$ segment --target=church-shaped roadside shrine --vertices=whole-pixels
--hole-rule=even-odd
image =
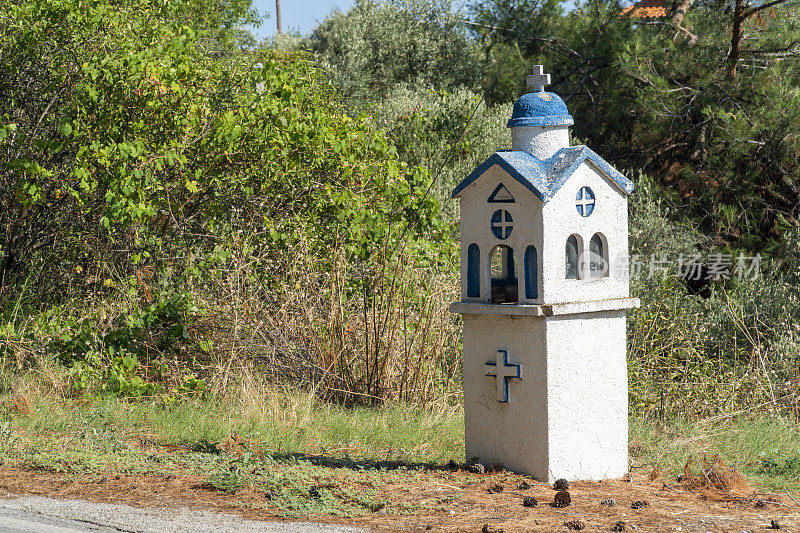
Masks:
[[[545,480],[561,478],[595,480],[620,477],[627,473],[628,408],[626,352],[626,309],[638,306],[638,300],[629,297],[627,198],[634,185],[587,146],[569,146],[569,127],[574,123],[562,98],[543,89],[550,79],[537,64],[527,83],[534,90],[517,100],[507,127],[511,128],[512,150],[497,151],[456,187],[452,196],[460,199],[461,301],[451,305],[451,311],[463,315],[463,366],[467,457],[486,465],[501,464],[511,470]]]

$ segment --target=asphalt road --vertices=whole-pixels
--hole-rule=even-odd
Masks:
[[[211,533],[355,533],[365,531],[355,528],[310,523],[270,522],[259,522],[246,520],[227,514],[181,509],[140,509],[124,505],[103,504],[78,500],[64,501],[41,497],[24,497],[13,499],[0,499],[0,533],[160,533],[184,532]]]

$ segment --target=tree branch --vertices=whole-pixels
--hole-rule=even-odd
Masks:
[[[742,20],[743,20],[758,12],[771,7],[790,1],[791,0],[774,0],[772,1],[757,7],[752,8],[743,12],[742,16]]]

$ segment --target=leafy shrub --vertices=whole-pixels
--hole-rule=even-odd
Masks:
[[[178,22],[168,5],[126,2],[79,4],[72,0],[50,0],[38,4],[14,3],[0,13],[0,106],[10,111],[0,118],[0,225],[8,229],[0,235],[0,300],[9,346],[34,346],[28,365],[52,356],[71,369],[74,386],[93,393],[141,396],[170,390],[177,397],[202,395],[241,356],[259,358],[264,352],[254,348],[253,335],[277,335],[263,329],[299,291],[292,268],[313,272],[307,324],[317,343],[335,324],[318,320],[334,297],[348,313],[379,310],[391,299],[393,314],[401,308],[396,282],[402,278],[403,297],[424,309],[422,289],[411,284],[408,272],[437,268],[453,256],[454,247],[438,243],[449,229],[441,223],[436,198],[425,194],[432,181],[426,169],[401,162],[385,134],[366,116],[352,117],[342,112],[334,88],[306,54],[270,51],[207,53],[208,35]],[[336,357],[319,361],[306,354],[308,339],[302,342],[306,367],[323,362],[351,375],[353,389],[372,398],[395,394],[379,367],[399,354],[400,347],[384,348],[393,335],[368,335],[362,340],[371,350],[362,365]],[[315,354],[364,353],[355,338],[346,338],[344,344],[311,351]],[[233,301],[238,305],[233,329],[227,330]],[[348,276],[332,290],[327,282]]]
[[[245,480],[240,470],[236,466],[233,465],[216,471],[208,476],[206,483],[213,488],[222,492],[233,493],[241,489],[245,486]]]
[[[708,299],[689,294],[684,283],[678,279],[674,263],[681,255],[687,257],[701,253],[706,246],[705,240],[695,229],[683,222],[669,221],[675,214],[652,181],[642,175],[637,181],[637,191],[630,199],[630,248],[645,259],[642,274],[631,278],[631,293],[641,299],[641,308],[629,313],[629,362],[632,411],[667,416],[699,417],[726,410],[732,411],[745,404],[792,410],[796,408],[796,394],[800,387],[798,328],[796,324],[800,313],[795,287],[800,247],[787,247],[781,259],[763,259],[758,278],[724,279],[712,284]],[[673,260],[672,268],[663,275],[649,276],[647,261],[650,256]],[[793,243],[798,237],[792,232],[788,240]]]
[[[480,102],[480,96],[463,87],[450,92],[443,90],[417,89],[407,85],[397,85],[385,99],[371,106],[377,127],[385,128],[397,148],[399,157],[411,165],[422,165],[434,172],[441,170],[431,192],[439,201],[445,215],[454,221],[457,217],[457,202],[451,199],[450,195],[455,186],[496,150],[510,148],[510,133],[505,124],[511,114],[511,105],[488,107]],[[476,111],[468,128],[464,129],[474,110]]]
[[[0,237],[3,287],[22,282],[28,274],[41,276],[49,282],[28,287],[50,291],[70,285],[100,284],[109,277],[104,269],[130,274],[132,266],[146,264],[153,255],[178,244],[187,250],[213,242],[233,211],[245,213],[249,230],[263,235],[262,245],[281,246],[301,233],[318,252],[340,243],[352,254],[367,258],[387,236],[387,228],[406,220],[430,224],[436,216],[435,201],[421,199],[430,178],[424,170],[401,165],[384,136],[371,132],[365,119],[353,119],[337,111],[331,89],[306,59],[267,53],[254,57],[242,54],[221,62],[201,52],[196,33],[165,18],[141,16],[142,4],[95,4],[87,11],[67,0],[39,4],[16,4],[2,16],[2,39],[10,53],[0,57],[0,76],[8,82],[5,107],[15,111],[3,118],[2,127],[15,134],[5,136],[3,153],[0,224],[10,229]],[[129,244],[121,254],[113,252],[122,241]],[[44,54],[46,63],[31,60]],[[36,78],[36,86],[24,82]]]
[[[760,470],[764,473],[770,476],[792,478],[797,479],[800,475],[800,456],[796,455],[789,457],[767,457],[760,460],[761,463]]]
[[[355,105],[383,100],[397,85],[407,84],[421,89],[452,90],[462,86],[473,87],[481,80],[481,71],[475,69],[474,50],[462,23],[463,16],[450,10],[453,3],[447,0],[428,1],[424,0],[358,0],[347,13],[334,12],[315,29],[305,45],[317,56],[321,66],[326,69],[347,98]]]

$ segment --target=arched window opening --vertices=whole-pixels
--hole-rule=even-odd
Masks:
[[[474,298],[480,297],[480,250],[478,245],[474,243],[469,245],[467,256],[467,297]]]
[[[565,249],[566,271],[565,275],[566,279],[577,279],[580,277],[579,266],[580,256],[582,252],[582,248],[578,235],[571,235],[567,240]]]
[[[538,263],[537,250],[533,245],[527,247],[525,254],[524,268],[525,272],[525,295],[526,299],[534,299],[538,298]]]
[[[609,270],[607,251],[604,238],[599,232],[593,235],[590,241],[589,252],[590,250],[589,265],[590,277],[593,278],[607,277]]]
[[[491,303],[518,303],[518,281],[516,273],[514,253],[512,249],[505,245],[499,245],[494,248],[490,261],[491,269]]]

